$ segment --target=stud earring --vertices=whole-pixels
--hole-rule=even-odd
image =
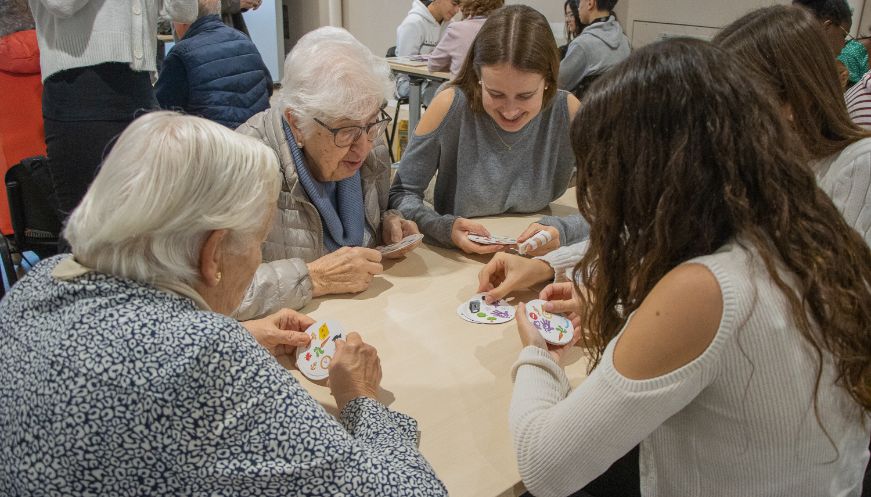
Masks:
[[[217,283],[219,283],[222,277],[222,273],[221,272],[217,272],[215,276],[216,282]]]

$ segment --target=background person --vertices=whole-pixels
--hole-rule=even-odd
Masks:
[[[558,85],[560,89],[573,92],[579,99],[590,82],[627,57],[630,52],[630,44],[613,12],[618,0],[578,0],[578,12],[580,21],[584,26],[583,31],[570,42],[566,53],[560,64]]]
[[[459,10],[460,0],[412,0],[411,8],[407,15],[397,28],[395,56],[428,55],[437,45],[447,25]],[[396,96],[401,99],[409,96],[409,79],[407,75],[399,75],[396,79]],[[423,87],[423,103],[427,106],[435,94],[438,85],[432,85],[427,82]]]
[[[460,9],[463,15],[463,19],[449,24],[437,45],[428,58],[427,62],[429,71],[450,71],[452,79],[456,77],[469,51],[470,46],[489,14],[504,5],[504,0],[463,0]]]

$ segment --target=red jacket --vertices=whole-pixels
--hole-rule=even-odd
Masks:
[[[9,167],[30,156],[45,155],[44,130],[41,106],[42,87],[40,73],[39,52],[35,30],[27,30],[14,33],[0,38],[0,168],[0,231],[5,234],[12,234],[11,224],[5,187],[5,183],[2,179]]]

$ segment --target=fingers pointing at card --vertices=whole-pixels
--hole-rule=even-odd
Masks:
[[[356,398],[363,396],[375,399],[382,375],[380,363],[376,349],[363,341],[361,336],[355,332],[350,332],[345,339],[335,340],[336,351],[329,368],[329,386],[332,394],[336,400],[338,409],[341,411],[347,403]]]
[[[479,286],[478,291],[487,293],[486,299],[488,303],[503,298],[515,290],[528,287],[549,280],[553,277],[553,269],[548,263],[535,259],[527,259],[516,255],[504,253],[497,253],[484,267],[479,274]]]
[[[554,283],[547,286],[540,292],[540,299],[547,301],[543,307],[547,312],[562,313],[566,314],[571,313],[580,313],[579,303],[574,292],[573,284],[570,282],[563,282],[559,283]]]

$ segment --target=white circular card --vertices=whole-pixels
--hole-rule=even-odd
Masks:
[[[548,312],[543,309],[544,300],[536,299],[526,303],[526,313],[529,320],[547,342],[556,345],[564,345],[570,342],[574,335],[574,329],[570,320],[564,316]]]
[[[315,381],[324,379],[329,376],[329,366],[336,351],[335,340],[344,337],[342,325],[335,321],[330,320],[326,321],[318,321],[312,325],[305,331],[311,338],[310,344],[306,349],[298,348],[296,364],[300,371],[308,378]]]

